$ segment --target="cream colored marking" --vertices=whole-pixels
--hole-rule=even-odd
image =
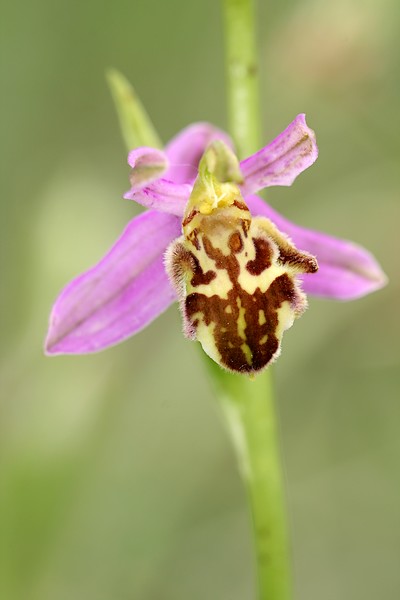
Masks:
[[[261,292],[265,293],[276,278],[288,272],[287,268],[283,266],[273,264],[272,266],[265,270],[259,275],[253,275],[249,273],[243,264],[241,267],[240,273],[238,277],[238,282],[242,288],[252,296],[257,288],[259,288]]]
[[[203,349],[209,357],[219,364],[221,364],[221,356],[216,346],[214,337],[215,323],[211,322],[209,326],[205,325],[204,321],[200,320],[198,325],[196,329],[197,340],[202,344]]]
[[[247,323],[246,325],[245,315],[246,311],[244,307],[243,307],[241,303],[241,300],[238,296],[237,301],[237,305],[239,309],[239,314],[237,320],[237,330],[239,337],[241,337],[245,343],[247,339],[246,337],[245,330]]]
[[[293,324],[295,316],[293,310],[290,305],[289,301],[284,301],[281,305],[277,312],[278,324],[276,329],[275,334],[279,341],[280,342],[282,338],[284,331],[290,328]]]
[[[266,323],[266,319],[264,310],[260,309],[259,312],[258,318],[258,322],[260,326]]]
[[[222,299],[227,300],[229,291],[233,288],[232,283],[228,276],[227,271],[223,270],[218,270],[214,268],[214,272],[216,272],[216,277],[208,284],[202,284],[198,286],[192,286],[189,279],[187,290],[188,295],[192,292],[202,294],[209,298],[215,295],[219,296]],[[205,273],[208,269],[204,269]]]
[[[244,342],[240,347],[242,351],[245,356],[247,362],[250,366],[252,363],[252,353],[248,345]]]
[[[267,342],[268,338],[268,334],[265,334],[260,340],[260,345],[263,344],[265,344]]]
[[[232,314],[232,307],[229,305],[228,304],[225,308],[225,312],[228,314]]]
[[[213,231],[213,235],[210,235],[209,238],[214,248],[220,250],[224,256],[229,256],[231,253],[228,243],[230,235],[236,230],[226,229],[214,232]]]

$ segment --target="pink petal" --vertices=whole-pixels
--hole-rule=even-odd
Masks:
[[[163,257],[166,247],[172,240],[180,235],[180,223],[178,219],[169,215],[148,210],[134,219],[128,224],[121,236],[107,254],[97,265],[75,279],[62,291],[53,308],[45,347],[47,354],[80,354],[98,351],[121,341],[142,329],[167,308],[177,298],[164,270]]]
[[[255,154],[244,160],[240,164],[244,179],[242,190],[244,194],[254,193],[264,188],[277,185],[284,186],[290,186],[298,175],[314,163],[318,155],[314,132],[307,126],[304,114],[300,114],[283,132],[268,145]]]
[[[202,122],[190,125],[186,128],[170,141],[165,150],[170,166],[164,177],[177,183],[193,182],[197,175],[197,170],[199,162],[204,152],[210,143],[215,140],[220,140],[224,142],[232,149],[232,141],[226,133],[210,124]]]
[[[299,249],[307,251],[317,257],[320,269],[314,274],[307,274],[303,276],[303,288],[305,292],[319,296],[341,300],[349,300],[358,298],[381,288],[387,283],[387,279],[379,264],[371,253],[355,243],[312,230],[303,228],[292,223],[283,217],[257,196],[248,196],[246,200],[253,215],[265,216],[275,223],[279,230],[288,235]]]
[[[162,176],[166,171],[168,167],[168,161],[164,152],[155,148],[145,147],[137,147],[128,154],[128,163],[132,168],[130,176],[130,181],[132,186],[132,190],[138,190]]]
[[[152,182],[147,186],[140,188],[133,188],[124,194],[123,198],[132,200],[144,206],[172,215],[183,217],[184,210],[192,189],[192,185],[185,183],[177,184],[162,178]]]

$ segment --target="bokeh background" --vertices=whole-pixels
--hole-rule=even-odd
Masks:
[[[0,598],[7,600],[251,600],[254,596],[253,558],[246,501],[229,443],[196,346],[183,339],[176,305],[138,336],[99,355],[46,359],[41,351],[50,306],[63,285],[103,255],[138,208],[121,198],[129,183],[126,156],[104,75],[107,67],[118,67],[133,82],[164,141],[193,120],[207,120],[226,127],[221,24],[218,1],[158,0],[114,1],[37,0],[31,3],[3,2],[1,24],[1,200]],[[400,591],[400,523],[399,264],[399,124],[400,86],[399,3],[395,0],[271,0],[260,3],[259,24],[265,143],[279,132],[300,112],[305,112],[318,137],[321,158],[289,188],[269,190],[269,202],[292,220],[362,243],[375,253],[390,277],[390,285],[381,292],[348,304],[311,299],[309,310],[284,339],[284,351],[275,370],[295,573],[295,600],[318,600],[396,598]]]

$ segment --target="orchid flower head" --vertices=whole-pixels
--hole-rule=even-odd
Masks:
[[[277,185],[290,186],[299,174],[314,163],[318,154],[314,132],[307,126],[304,115],[300,114],[278,137],[255,154],[238,163],[234,154],[232,142],[224,132],[207,123],[194,124],[181,131],[163,150],[140,146],[129,153],[131,189],[123,196],[142,205],[147,209],[129,222],[120,237],[100,262],[68,284],[53,305],[45,348],[47,354],[82,354],[99,351],[118,343],[140,331],[179,298],[185,333],[190,339],[198,339],[211,357],[227,369],[252,374],[263,369],[279,355],[282,334],[306,308],[306,293],[333,299],[348,300],[360,297],[380,288],[386,283],[386,278],[375,258],[365,249],[351,242],[295,225],[279,214],[256,194],[262,188]]]
[[[307,305],[297,277],[299,273],[315,273],[318,269],[317,260],[310,255],[297,250],[285,236],[278,231],[271,221],[263,217],[252,217],[236,182],[243,182],[238,163],[233,153],[220,142],[214,142],[206,151],[200,162],[198,175],[186,207],[182,223],[183,235],[169,245],[165,259],[167,272],[175,287],[180,303],[186,337],[200,342],[205,352],[217,363],[230,371],[253,376],[267,367],[279,355],[282,335],[304,311]]]

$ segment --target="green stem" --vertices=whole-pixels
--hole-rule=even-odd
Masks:
[[[291,596],[290,555],[287,531],[282,472],[279,453],[270,369],[252,380],[245,376],[233,375],[222,370],[210,360],[209,364],[239,462],[240,472],[248,493],[253,525],[253,531],[257,561],[259,600],[289,600]],[[254,27],[254,6],[252,0],[223,0],[226,46],[226,59],[231,130],[241,159],[259,148],[260,124],[257,68]]]
[[[248,494],[251,511],[258,577],[258,600],[289,600],[291,593],[290,560],[283,489],[283,484],[273,398],[273,393],[270,370],[258,375],[253,382],[247,376],[233,375],[221,370],[214,362],[208,361],[229,431],[237,456],[240,473]]]
[[[255,36],[255,13],[253,0],[222,0],[224,17],[226,69],[227,75],[229,122],[230,130],[235,142],[238,155],[240,159],[244,158],[255,152],[260,147],[261,129],[261,123],[259,93],[258,66]]]

